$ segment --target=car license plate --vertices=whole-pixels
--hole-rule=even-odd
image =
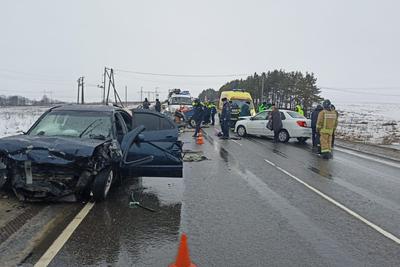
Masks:
[[[32,170],[31,161],[25,161],[24,164],[26,180],[26,184],[32,184],[33,182]]]

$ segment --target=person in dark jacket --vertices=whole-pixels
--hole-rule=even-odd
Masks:
[[[204,112],[203,106],[200,101],[199,99],[195,99],[193,105],[194,115],[193,113],[192,119],[195,121],[196,125],[195,131],[193,137],[197,137],[197,136],[201,129],[201,124],[203,120]]]
[[[322,105],[319,104],[311,114],[311,119],[312,137],[312,142],[313,148],[317,148],[315,147],[319,146],[319,135],[316,129],[317,121],[319,112],[323,110],[323,109]]]
[[[247,101],[241,106],[240,115],[241,116],[251,116],[250,109],[250,103],[251,102]]]
[[[229,139],[229,132],[231,116],[231,108],[229,103],[227,100],[227,98],[222,98],[223,104],[220,121],[221,119],[221,129],[223,133],[222,139]]]
[[[150,103],[146,97],[143,103],[143,109],[149,109],[150,105]]]
[[[214,127],[215,123],[215,115],[217,112],[217,111],[216,107],[214,103],[210,103],[209,107],[210,109],[211,121],[211,125],[213,125]]]
[[[161,112],[161,103],[158,98],[157,100],[156,98],[155,109],[157,112]]]
[[[211,111],[209,107],[209,103],[208,102],[204,102],[203,108],[204,110],[204,117],[203,115],[204,124],[208,124],[210,123],[210,119]]]
[[[274,105],[276,104],[272,104],[272,111],[270,117],[270,118],[272,121],[272,126],[274,133],[274,143],[278,143],[279,141],[279,133],[283,126],[279,109]]]

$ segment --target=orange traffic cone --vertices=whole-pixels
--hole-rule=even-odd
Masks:
[[[181,237],[180,245],[179,246],[178,253],[176,258],[176,262],[169,265],[169,267],[195,267],[197,266],[193,264],[190,259],[189,250],[187,243],[187,237],[185,233],[183,233]]]
[[[199,131],[198,136],[196,140],[196,144],[200,145],[204,144],[203,136],[201,131]]]

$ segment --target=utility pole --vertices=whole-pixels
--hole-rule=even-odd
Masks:
[[[140,101],[143,102],[143,87],[141,87],[140,94]]]
[[[81,80],[81,104],[84,104],[84,78],[82,75]]]
[[[126,106],[128,106],[127,95],[127,87],[125,84],[125,102]]]
[[[106,97],[103,103],[107,105],[109,101],[110,93],[111,88],[113,90],[114,98],[114,103],[117,104],[119,103],[122,106],[124,106],[122,101],[119,95],[115,86],[114,71],[112,68],[109,68],[105,67],[105,71],[104,76],[105,77],[104,82],[104,89],[107,82],[108,80],[107,93]]]
[[[84,104],[84,77],[82,76],[83,77],[79,77],[78,81],[77,79],[78,85],[78,89],[77,100],[77,104],[79,104],[81,98],[81,104]]]
[[[155,98],[158,99],[159,99],[159,95],[157,90],[158,90],[159,87],[155,87]]]
[[[104,69],[103,78],[103,84],[102,86],[103,90],[103,94],[102,103],[105,104],[105,92],[106,76],[106,68]]]
[[[264,75],[262,72],[262,80],[261,95],[261,103],[263,103],[264,97]]]

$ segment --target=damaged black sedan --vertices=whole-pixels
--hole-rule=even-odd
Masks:
[[[21,201],[74,201],[92,195],[96,201],[104,200],[107,196],[113,182],[124,176],[143,176],[182,177],[182,144],[178,139],[178,130],[175,124],[167,117],[159,113],[146,110],[134,110],[132,115],[123,109],[115,106],[66,105],[53,108],[44,113],[26,133],[0,139],[0,187],[9,186]]]

